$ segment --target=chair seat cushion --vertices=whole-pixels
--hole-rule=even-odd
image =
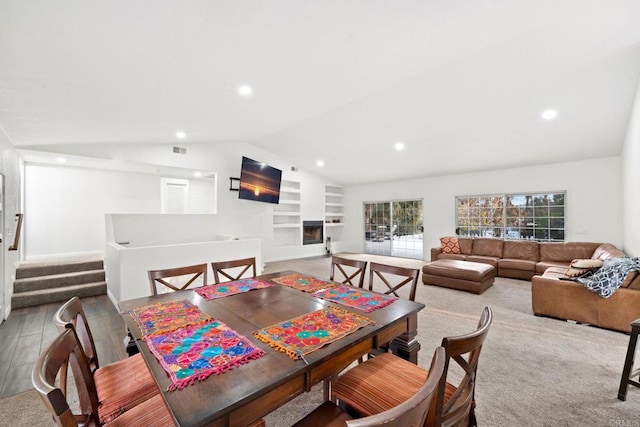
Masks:
[[[155,396],[159,396],[159,390],[140,353],[133,356],[99,368],[94,374],[94,378],[98,396],[100,420],[104,423],[108,422],[133,407],[142,403]]]
[[[116,418],[105,424],[105,427],[145,427],[149,426],[160,427],[167,427],[176,425],[171,414],[168,409],[160,394],[155,394],[153,397],[126,411]]]
[[[341,375],[332,387],[332,395],[362,416],[370,416],[392,408],[407,400],[414,395],[427,380],[428,370],[422,368],[391,353],[384,353],[354,367]],[[444,403],[446,403],[455,390],[454,386],[448,383],[445,389]]]

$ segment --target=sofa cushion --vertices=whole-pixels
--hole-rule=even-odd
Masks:
[[[626,288],[640,290],[640,278],[638,272],[634,271],[631,271],[627,276],[621,287]]]
[[[508,240],[504,242],[503,253],[502,257],[506,259],[519,259],[530,260],[536,262],[539,260],[539,245],[537,242],[525,241],[512,241]]]
[[[472,251],[474,239],[472,238],[458,237],[458,241],[460,248],[462,254],[464,254],[468,255],[472,253]]]
[[[536,262],[531,260],[521,259],[505,259],[507,258],[498,260],[499,269],[506,269],[521,270],[535,272],[536,270]]]
[[[459,243],[457,237],[441,237],[440,241],[442,249],[442,253],[449,254],[461,254]]]
[[[502,258],[504,242],[505,241],[501,239],[489,238],[478,238],[473,240],[472,255],[487,256],[489,257]]]
[[[463,254],[440,253],[437,257],[438,260],[443,259],[448,259],[459,260],[463,261],[466,260],[467,256]]]
[[[562,243],[550,242],[539,242],[539,251],[540,261],[550,261],[570,263],[573,259],[584,259],[591,258],[600,243],[582,242],[566,242]]]
[[[599,259],[603,261],[606,259],[613,257],[623,257],[626,255],[622,251],[613,245],[609,243],[603,243],[597,247],[593,254],[592,254],[591,258],[595,259]]]
[[[560,268],[562,272],[561,274],[564,276],[564,273],[571,263],[569,262],[544,261],[539,261],[536,265],[536,273],[540,275],[544,273],[550,268]]]

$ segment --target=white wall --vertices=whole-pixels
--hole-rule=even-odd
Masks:
[[[13,291],[13,282],[15,275],[15,269],[19,260],[19,256],[24,244],[24,234],[18,243],[19,251],[7,251],[8,247],[13,244],[15,235],[15,214],[20,213],[22,208],[21,197],[21,177],[19,157],[14,147],[0,130],[0,173],[4,175],[4,200],[2,205],[4,216],[4,224],[0,224],[4,240],[0,244],[0,253],[2,258],[0,265],[4,267],[4,271],[0,272],[0,321],[7,318],[10,312],[10,302]]]
[[[92,252],[103,252],[105,244],[105,213],[113,212],[132,213],[160,213],[160,186],[159,177],[151,175],[50,165],[25,164],[25,258],[29,259],[53,255],[67,255]]]
[[[424,258],[429,261],[429,249],[439,245],[439,237],[454,234],[455,226],[455,197],[461,195],[471,195],[562,191],[566,189],[566,241],[579,241],[609,242],[618,246],[622,245],[621,162],[619,157],[583,161],[476,173],[445,176],[349,187],[345,189],[345,222],[349,225],[345,230],[345,250],[357,252],[363,251],[363,202],[414,199],[422,199],[424,210]]]
[[[634,106],[632,110],[622,155],[623,174],[622,178],[623,190],[623,213],[622,220],[624,233],[623,234],[623,246],[626,253],[636,257],[640,256],[640,86],[639,84],[636,94]]]
[[[26,212],[29,218],[25,228],[26,259],[92,252],[103,252],[106,242],[105,213],[160,213],[160,190],[159,175],[82,168],[59,165],[27,164],[25,174]],[[117,147],[112,158],[126,158],[130,162],[156,162],[160,165],[214,171],[217,175],[217,210],[205,233],[259,237],[262,241],[264,261],[324,254],[324,245],[311,245],[304,247],[274,247],[273,242],[273,204],[239,200],[237,191],[229,191],[229,177],[240,177],[241,159],[243,155],[269,164],[283,171],[283,179],[301,181],[302,219],[320,220],[324,219],[324,184],[334,184],[304,170],[292,171],[292,164],[276,156],[247,144],[201,144],[187,145],[187,155],[169,153],[167,147],[149,144]]]

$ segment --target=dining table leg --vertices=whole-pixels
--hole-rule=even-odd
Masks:
[[[397,337],[391,342],[389,347],[392,353],[415,364],[418,364],[418,353],[421,347],[417,339],[417,314],[414,314],[407,319],[407,332],[404,333]]]

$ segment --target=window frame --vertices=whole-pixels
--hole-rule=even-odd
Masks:
[[[559,191],[543,191],[523,193],[513,193],[472,195],[454,196],[456,233],[461,237],[494,237],[506,240],[526,240],[542,242],[564,242],[566,238],[566,206],[567,190]],[[465,210],[467,215],[460,216]],[[520,202],[514,205],[514,201]]]

